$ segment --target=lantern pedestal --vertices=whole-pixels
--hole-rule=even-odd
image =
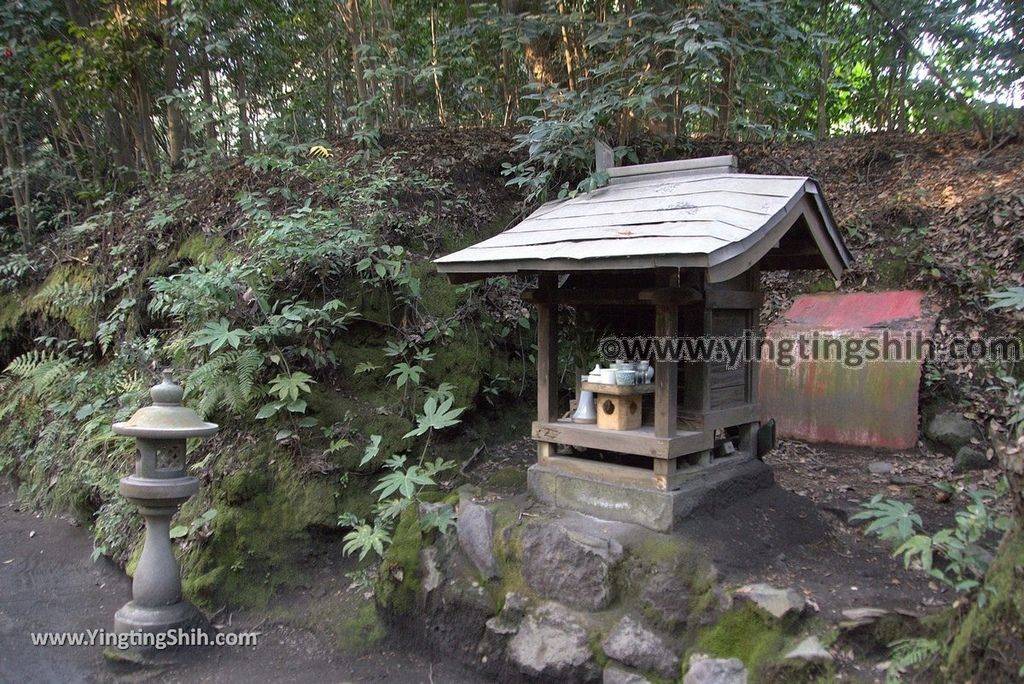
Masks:
[[[164,371],[163,381],[151,390],[153,405],[139,409],[128,421],[112,426],[115,433],[136,438],[138,446],[135,473],[120,480],[120,493],[137,506],[147,525],[143,550],[134,574],[131,600],[115,614],[115,633],[120,634],[138,632],[150,634],[209,629],[209,623],[197,608],[182,598],[180,572],[170,537],[170,521],[182,504],[199,491],[199,481],[185,473],[186,439],[212,436],[218,429],[215,424],[204,422],[191,410],[181,405],[183,390],[172,381],[170,371]],[[183,645],[180,641],[166,645]]]
[[[209,628],[209,622],[201,612],[192,604],[184,601],[168,606],[160,607],[139,606],[135,601],[130,601],[115,613],[115,634],[133,632],[158,633],[172,632],[180,629],[186,632],[196,629],[206,632]]]
[[[197,608],[182,598],[179,566],[175,558],[170,537],[170,523],[181,504],[198,490],[198,481],[191,477],[166,478],[161,480],[139,478],[133,475],[123,478],[120,485],[120,493],[137,505],[147,524],[143,550],[134,574],[132,590],[133,599],[115,613],[115,633],[148,632],[153,633],[208,628],[208,622]]]

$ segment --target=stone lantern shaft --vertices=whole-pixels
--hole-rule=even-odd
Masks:
[[[172,379],[170,370],[164,370],[162,382],[151,389],[152,405],[140,409],[127,421],[113,424],[115,434],[136,437],[138,448],[135,472],[120,481],[120,493],[137,506],[147,525],[143,550],[133,578],[132,599],[115,614],[115,632],[161,632],[205,626],[205,618],[193,605],[182,599],[180,572],[170,538],[170,521],[181,505],[199,490],[199,482],[186,473],[185,450],[187,438],[212,436],[219,426],[201,420],[195,412],[182,405],[183,391]]]

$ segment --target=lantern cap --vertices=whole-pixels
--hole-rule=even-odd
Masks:
[[[115,434],[146,439],[180,439],[211,436],[219,430],[218,425],[204,421],[192,409],[181,405],[184,392],[182,388],[173,381],[172,369],[165,369],[162,374],[162,381],[150,389],[153,405],[140,408],[126,421],[115,423],[112,428]]]

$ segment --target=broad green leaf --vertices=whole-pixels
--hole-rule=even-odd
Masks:
[[[363,456],[359,464],[359,468],[365,465],[378,455],[382,439],[382,435],[371,435],[369,444],[365,447]]]
[[[250,336],[250,332],[239,329],[230,329],[230,322],[222,317],[219,321],[208,321],[198,333],[191,346],[196,347],[208,346],[211,353],[217,351],[226,344],[237,350],[242,340]]]
[[[423,413],[417,416],[417,424],[415,428],[404,435],[404,438],[423,435],[430,430],[440,430],[460,423],[459,417],[466,408],[451,408],[454,398],[449,396],[439,403],[437,397],[428,397],[424,404]]]

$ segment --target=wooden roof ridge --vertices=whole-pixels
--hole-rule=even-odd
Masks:
[[[640,269],[671,267],[707,269],[710,283],[733,278],[766,257],[770,268],[827,267],[836,277],[853,262],[817,181],[808,177],[737,173],[735,155],[720,156],[605,169],[611,178],[608,185],[576,197],[548,202],[511,228],[469,247],[435,260],[438,270],[457,280],[470,280],[500,273]],[[800,249],[779,249],[783,239],[793,227],[799,227]]]

